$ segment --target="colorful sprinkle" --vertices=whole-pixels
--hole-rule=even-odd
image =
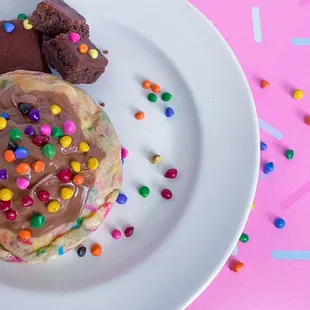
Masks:
[[[40,114],[39,110],[34,108],[34,109],[31,110],[28,115],[29,119],[33,122],[39,122],[40,120]]]
[[[24,131],[24,133],[28,136],[32,136],[36,135],[35,129],[31,126],[27,126]]]
[[[75,44],[79,41],[80,41],[81,38],[79,34],[75,32],[70,32],[69,34],[69,38],[73,44]]]
[[[56,154],[56,150],[54,146],[50,144],[45,144],[47,145],[44,145],[42,149],[42,153],[45,157],[49,158],[53,158]]]
[[[16,180],[16,183],[19,189],[23,190],[27,189],[30,184],[30,181],[28,179],[20,177],[19,176]]]
[[[60,191],[60,195],[62,200],[68,200],[72,198],[74,194],[74,190],[72,188],[68,187],[62,187]]]
[[[269,162],[265,164],[263,168],[263,172],[266,174],[269,174],[274,171],[274,164],[273,162]]]
[[[14,154],[16,159],[24,159],[28,157],[29,156],[29,152],[27,148],[22,147],[18,147],[15,151]]]
[[[274,226],[279,229],[283,229],[284,228],[286,223],[285,222],[282,218],[276,218],[274,221]]]
[[[150,189],[146,186],[142,186],[141,188],[140,186],[139,193],[140,195],[145,198],[149,196],[150,192]]]
[[[89,144],[83,141],[79,143],[78,148],[79,152],[83,153],[87,153],[90,149]]]
[[[101,256],[102,252],[102,247],[98,244],[94,244],[91,248],[91,254],[94,256]]]
[[[126,195],[122,193],[120,193],[117,198],[116,201],[118,204],[124,204],[126,203],[128,199]]]
[[[49,111],[54,115],[59,115],[61,113],[61,109],[60,106],[59,106],[55,104],[53,106],[52,104],[49,108]]]
[[[172,192],[168,189],[164,189],[163,191],[162,189],[161,195],[164,199],[169,200],[172,198]]]
[[[14,210],[7,210],[5,214],[6,215],[6,219],[9,221],[15,221],[17,217],[17,212]]]
[[[73,184],[78,185],[82,185],[84,182],[84,177],[81,175],[75,175],[72,180]]]
[[[25,229],[21,230],[19,232],[19,237],[23,240],[30,240],[32,236],[30,231]]]
[[[150,161],[152,164],[156,164],[160,162],[161,160],[161,156],[157,154],[158,155],[154,155],[150,157]]]
[[[4,24],[3,22],[3,27],[5,32],[8,33],[12,33],[15,29],[16,28],[14,24],[9,22],[5,22]]]
[[[85,256],[87,251],[85,246],[82,246],[78,248],[77,251],[77,255],[80,257],[84,257]]]
[[[28,103],[20,103],[18,107],[20,112],[24,115],[28,115],[30,112],[32,108],[32,107],[33,106]]]
[[[66,168],[63,168],[65,169],[61,169],[58,173],[57,176],[59,180],[63,183],[67,183],[70,182],[70,181],[72,177],[72,171],[70,169]],[[72,163],[76,163],[74,162],[71,163],[72,166]]]
[[[267,150],[267,144],[261,141],[260,144],[260,150],[263,151]]]
[[[64,249],[63,246],[59,246],[61,247],[58,247],[58,253],[60,256],[64,255],[65,251],[64,253]]]
[[[268,88],[270,84],[269,83],[269,82],[265,80],[261,80],[260,85],[262,89]]]
[[[121,238],[122,234],[120,230],[114,229],[111,234],[113,238],[114,239],[119,240]]]
[[[39,173],[44,171],[45,167],[45,166],[44,162],[39,160],[40,161],[37,161],[32,164],[32,169],[35,171],[33,172]]]
[[[72,138],[69,136],[64,136],[60,138],[60,143],[63,148],[66,148],[70,146],[72,142]]]
[[[170,179],[174,179],[176,178],[178,174],[178,170],[174,168],[167,170],[165,174],[163,175],[167,178]]]
[[[22,197],[20,202],[22,206],[26,207],[30,207],[34,205],[34,201],[32,197],[28,196],[24,196]]]
[[[78,49],[81,54],[86,54],[88,51],[88,46],[85,44],[81,44]]]
[[[70,135],[74,134],[76,130],[76,126],[73,121],[69,120],[68,120],[64,121],[64,122],[62,126],[63,130],[66,135]]]
[[[156,94],[152,93],[150,93],[147,98],[148,98],[149,101],[153,103],[155,103],[157,101],[157,97]]]
[[[1,114],[1,117],[6,118],[4,119],[9,120],[9,114],[6,112],[5,112]]]
[[[167,102],[171,100],[172,99],[172,95],[168,92],[166,92],[162,94],[162,100],[165,102]]]
[[[8,177],[8,171],[5,169],[1,169],[0,172],[0,179],[2,180],[6,180]]]
[[[88,55],[93,59],[94,59],[98,58],[99,54],[97,50],[95,49],[91,49],[88,51]]]
[[[13,193],[10,189],[6,188],[4,188],[0,190],[0,200],[4,201],[8,201],[12,199],[13,195]]]
[[[244,233],[242,233],[239,239],[240,242],[247,243],[249,239],[248,235]]]
[[[151,90],[155,93],[157,94],[160,93],[161,88],[160,87],[158,84],[152,84],[151,86]]]
[[[145,89],[150,89],[152,84],[151,81],[147,80],[145,80],[144,82],[143,80],[142,87]]]
[[[9,136],[10,140],[15,141],[20,141],[22,139],[22,135],[21,131],[17,128],[12,128],[10,132],[9,131]]]
[[[165,113],[166,117],[170,118],[171,117],[175,114],[174,110],[172,108],[168,107],[167,107],[165,111]]]
[[[260,14],[260,9],[257,7],[253,7],[252,10],[252,19],[253,29],[254,41],[258,43],[262,42],[262,32]]]
[[[73,160],[70,164],[70,165],[72,169],[75,173],[79,173],[81,169],[81,166],[80,162],[74,161]]]
[[[140,120],[144,119],[145,115],[145,113],[141,111],[140,111],[135,114],[135,118],[138,120]]]
[[[52,131],[52,129],[50,125],[46,124],[45,124],[41,126],[40,127],[40,131],[41,135],[43,135],[50,136]]]
[[[303,90],[298,89],[293,92],[293,97],[295,100],[299,100],[303,99],[304,95],[304,94]]]
[[[244,264],[238,261],[239,262],[234,262],[230,267],[231,270],[237,273],[239,273],[244,268]]]
[[[129,152],[126,148],[121,148],[121,158],[125,159],[128,158]]]
[[[23,20],[27,19],[27,15],[23,13],[20,13],[17,17],[18,20],[25,21]]]
[[[132,226],[130,226],[126,228],[124,232],[124,235],[127,237],[131,237],[133,235],[134,231],[134,227]]]
[[[88,159],[87,165],[88,169],[92,170],[96,170],[99,166],[99,162],[97,158],[93,157],[92,157]]]
[[[31,169],[30,165],[27,163],[21,163],[17,165],[16,170],[17,173],[23,175],[30,173]]]
[[[4,117],[0,117],[0,130],[4,130],[7,126],[7,121]]]
[[[56,200],[52,200],[54,201],[50,201],[47,206],[47,208],[48,212],[53,213],[55,213],[59,211],[60,209],[60,203]]]
[[[28,19],[26,19],[23,21],[23,25],[24,29],[29,30],[30,30],[34,27],[33,26]]]
[[[14,161],[15,161],[15,156],[13,151],[11,150],[6,150],[4,153],[4,157],[5,161],[10,163]]]
[[[6,211],[10,209],[11,209],[12,205],[12,203],[9,199],[9,201],[4,201],[0,200],[0,211]]]
[[[59,127],[54,127],[52,130],[52,135],[53,137],[58,139],[62,137],[64,135],[63,130]]]
[[[305,123],[309,126],[310,126],[310,115],[308,116],[306,116],[304,120]]]
[[[48,191],[44,190],[39,190],[38,195],[37,193],[38,199],[42,202],[48,202],[50,198],[50,193]]]
[[[294,151],[292,149],[288,149],[287,151],[286,149],[285,156],[288,160],[289,160],[293,159],[294,155]]]

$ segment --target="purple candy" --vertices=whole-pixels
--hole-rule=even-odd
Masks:
[[[40,121],[40,114],[39,110],[34,108],[34,109],[31,110],[28,116],[31,121],[36,122]]]
[[[0,172],[0,179],[5,180],[8,178],[8,173],[6,169],[1,169]]]
[[[28,149],[23,147],[19,147],[15,150],[14,154],[17,160],[18,159],[24,159],[28,157],[29,153]]]
[[[36,135],[35,129],[31,126],[27,126],[24,131],[25,134],[29,136],[33,136]]]

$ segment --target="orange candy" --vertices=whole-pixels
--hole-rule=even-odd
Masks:
[[[75,185],[80,185],[84,183],[84,177],[81,175],[77,175],[73,177],[73,180],[72,180]]]
[[[31,168],[29,164],[25,163],[20,163],[16,168],[16,172],[22,175],[27,174],[31,171]]]
[[[94,256],[101,256],[102,251],[102,247],[98,244],[94,244],[91,248],[91,254]]]
[[[19,233],[19,237],[23,240],[27,240],[31,239],[32,236],[30,231],[28,230],[20,230]]]
[[[79,49],[79,51],[80,53],[85,54],[88,52],[88,46],[85,44],[81,44],[78,49]]]
[[[152,84],[149,80],[145,80],[142,85],[144,89],[150,89],[151,88],[151,84]]]
[[[237,273],[241,271],[242,271],[242,270],[244,266],[244,264],[240,262],[236,261],[238,262],[234,262],[231,266],[230,269],[235,272]]]
[[[310,115],[309,115],[305,117],[304,121],[309,127],[310,125]]]
[[[144,112],[140,111],[141,112],[138,112],[135,114],[135,118],[138,120],[142,120],[145,116]]]
[[[270,86],[268,85],[270,85],[268,81],[264,80],[261,80],[261,88],[265,89],[266,88]]]
[[[10,163],[14,161],[16,159],[13,151],[12,150],[8,150],[4,152],[4,157],[5,161]]]
[[[160,87],[158,84],[153,84],[152,83],[151,88],[154,93],[160,93],[161,88]]]
[[[32,164],[32,169],[37,173],[43,172],[45,168],[45,165],[43,161],[37,161]]]

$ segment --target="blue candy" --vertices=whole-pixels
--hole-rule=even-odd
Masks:
[[[266,174],[267,174],[271,173],[274,169],[274,164],[273,162],[269,162],[265,164],[263,168],[263,172]]]
[[[260,142],[260,149],[261,151],[265,151],[267,148],[267,144],[263,142]]]
[[[168,107],[167,109],[166,107],[165,114],[168,118],[173,116],[175,112],[174,111],[172,108]]]
[[[124,204],[126,203],[128,199],[126,195],[124,194],[119,194],[116,201],[118,204]]]
[[[24,159],[28,157],[29,153],[28,149],[23,147],[19,147],[15,150],[14,154],[17,160],[18,159]]]
[[[285,226],[285,222],[282,218],[278,218],[276,219],[275,219],[274,223],[275,227],[279,229],[283,229]]]
[[[1,114],[1,117],[6,118],[4,119],[9,120],[9,114],[5,112]]]
[[[15,29],[16,28],[14,24],[9,22],[5,22],[3,25],[4,31],[7,33],[12,33]]]

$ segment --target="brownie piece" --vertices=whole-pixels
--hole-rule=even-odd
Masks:
[[[51,72],[45,61],[42,51],[42,45],[41,34],[33,28],[29,30],[25,29],[21,20],[11,20],[9,21],[0,21],[0,74],[1,74],[17,70],[24,70],[37,71],[49,73]],[[5,22],[11,23],[15,25],[15,30],[9,33],[5,32],[4,27]]]
[[[75,43],[71,41],[68,34],[60,34],[53,39],[43,42],[43,52],[46,57],[47,62],[54,68],[56,69],[63,79],[73,84],[90,84],[96,82],[101,75],[103,74],[108,63],[107,59],[97,47],[88,39],[82,39]],[[88,50],[95,49],[98,53],[98,57],[94,59],[86,53],[82,54],[79,50],[80,44],[87,44]]]
[[[54,38],[57,35],[63,33],[74,32],[79,33],[81,37],[85,39],[89,37],[89,27],[86,22],[86,19],[67,4],[60,0],[46,0],[41,2],[37,5],[36,9],[30,18],[30,21],[35,28],[40,31],[44,33],[46,36]]]

